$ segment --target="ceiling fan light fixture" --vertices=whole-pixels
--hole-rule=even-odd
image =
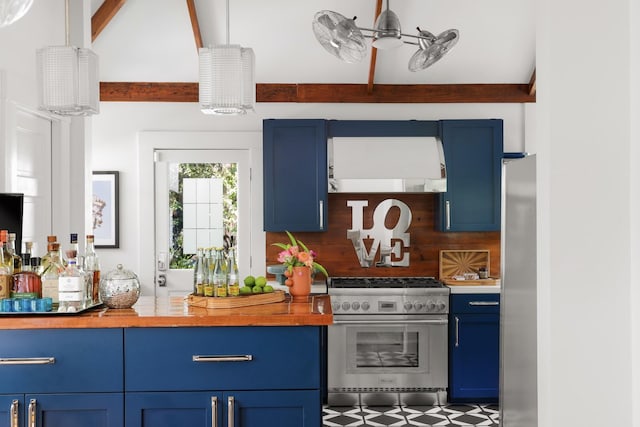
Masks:
[[[374,26],[374,37],[372,45],[378,49],[391,49],[401,46],[403,43],[402,39],[401,26],[398,16],[394,12],[389,9],[387,9],[378,16]]]
[[[68,14],[68,0],[65,1],[66,22],[66,46],[50,46],[37,49],[36,54],[36,69],[38,104],[38,109],[64,116],[87,116],[99,113],[99,75],[98,56],[91,50],[87,48],[80,48],[69,45]]]

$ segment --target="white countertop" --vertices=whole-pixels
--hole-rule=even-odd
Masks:
[[[501,293],[501,285],[466,285],[457,285],[455,286],[449,286],[451,294],[469,294],[492,293]]]

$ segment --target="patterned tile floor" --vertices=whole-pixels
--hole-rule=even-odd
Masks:
[[[421,426],[425,427],[438,426],[499,426],[499,409],[497,405],[452,404],[440,406],[402,406],[380,407],[364,406],[342,407],[323,406],[323,427],[390,427]]]

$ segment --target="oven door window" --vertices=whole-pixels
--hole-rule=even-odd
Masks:
[[[429,362],[428,357],[429,328],[412,325],[400,325],[396,326],[377,325],[373,326],[348,326],[346,332],[346,367],[347,373],[382,372],[403,372],[412,373],[425,372]]]
[[[365,332],[356,332],[356,357],[355,364],[357,368],[380,367],[406,368],[419,366],[418,331],[405,331]]]

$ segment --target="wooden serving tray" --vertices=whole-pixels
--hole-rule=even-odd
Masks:
[[[217,298],[213,297],[194,296],[193,294],[188,295],[187,299],[187,303],[192,306],[214,309],[217,308],[235,308],[281,302],[285,300],[285,292],[281,290],[277,290],[273,292],[232,297]]]
[[[490,260],[490,255],[488,250],[440,250],[439,279],[443,281],[450,278],[468,273],[477,273],[478,268],[485,267],[489,276]],[[467,284],[472,280],[466,280]]]
[[[448,278],[450,279],[443,279],[442,281],[445,285],[454,286],[491,286],[500,284],[500,278],[493,278],[473,280],[457,280]]]

